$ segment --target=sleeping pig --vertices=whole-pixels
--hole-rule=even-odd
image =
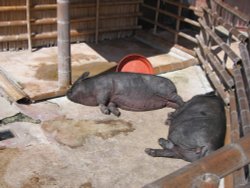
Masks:
[[[92,77],[88,77],[89,73],[86,72],[79,78],[76,81],[68,91],[66,95],[68,99],[76,103],[89,106],[99,106],[102,113],[107,114],[111,113],[119,117],[120,113],[119,108],[130,111],[146,111],[158,109],[166,107],[170,107],[176,109],[183,105],[183,101],[181,97],[177,94],[176,88],[172,81],[166,78],[153,75],[135,73],[123,72],[116,72],[103,74]]]
[[[209,154],[219,148],[223,146],[224,142],[225,135],[226,129],[226,122],[224,106],[222,100],[213,93],[207,93],[209,94],[195,96],[172,114],[169,118],[169,130],[168,139],[160,138],[159,141],[159,145],[164,149],[146,149],[145,152],[150,155],[154,157],[165,157],[182,159],[187,161],[192,162],[205,156]]]

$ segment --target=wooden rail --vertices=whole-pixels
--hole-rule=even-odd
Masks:
[[[143,0],[134,0],[130,1],[126,0],[99,2],[96,0],[96,2],[86,3],[82,2],[72,3],[69,5],[73,15],[70,21],[72,23],[71,32],[73,35],[72,42],[77,42],[95,39],[96,41],[105,39],[105,36],[109,37],[109,35],[102,33],[110,33],[110,36],[115,37],[128,36],[132,34],[129,28],[132,30],[140,28],[137,24],[138,18],[141,14],[137,8],[142,1]],[[26,0],[26,5],[12,6],[0,6],[0,14],[7,18],[11,17],[10,20],[0,20],[0,47],[3,51],[10,44],[14,44],[17,49],[26,48],[25,41],[29,49],[45,44],[46,42],[56,44],[56,27],[57,19],[55,15],[56,14],[57,4],[35,4],[30,1]],[[19,15],[24,15],[19,17],[13,17],[9,14],[14,14],[17,10]],[[88,15],[82,14],[74,14],[77,12],[83,12],[88,9]],[[46,12],[47,11],[49,16],[46,18],[41,15]],[[126,7],[119,12],[117,8],[122,6]],[[106,28],[100,28],[107,22],[109,23]],[[114,35],[121,30],[122,34],[123,35]],[[82,21],[87,29],[82,29]],[[118,24],[117,20],[121,20],[119,24]],[[111,11],[106,12],[109,8]],[[28,30],[24,30],[25,26]],[[107,31],[109,27],[111,31]],[[117,29],[121,26],[121,29]],[[86,38],[84,35],[86,32]]]
[[[234,8],[231,6],[225,3],[224,3],[220,0],[214,0],[215,3],[224,9],[229,12],[233,15],[242,20],[249,23],[250,19],[250,16],[243,13],[238,10],[239,9]]]
[[[217,175],[220,179],[250,163],[250,151],[249,147],[250,143],[250,135],[248,134],[235,143],[229,144],[214,152],[208,156],[203,158],[180,169],[164,177],[157,180],[152,183],[146,185],[144,188],[160,188],[177,187],[188,188],[192,187],[195,179],[200,176],[208,172]]]

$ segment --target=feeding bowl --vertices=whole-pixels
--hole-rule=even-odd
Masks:
[[[139,54],[130,54],[126,56],[118,63],[116,70],[118,72],[132,72],[137,73],[150,74],[154,74],[154,70],[151,63],[147,60],[147,58]]]

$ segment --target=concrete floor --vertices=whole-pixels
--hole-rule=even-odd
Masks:
[[[4,98],[0,97],[0,119],[6,118],[21,112],[35,120],[40,120],[40,123],[28,120],[18,121],[4,125],[0,125],[0,131],[8,129],[15,133],[15,138],[0,141],[0,187],[7,188],[98,188],[135,188],[140,187],[172,172],[188,164],[183,160],[163,158],[153,158],[144,153],[144,149],[149,147],[158,148],[157,140],[161,137],[166,137],[168,133],[168,128],[164,123],[168,113],[173,110],[168,108],[146,112],[131,112],[121,110],[121,117],[103,115],[97,107],[88,107],[73,103],[63,97],[45,101],[31,105],[11,104]],[[132,38],[115,41],[106,41],[98,45],[76,44],[72,46],[73,66],[79,66],[84,69],[75,68],[75,78],[92,63],[105,63],[102,70],[112,67],[110,61],[118,62],[122,57],[130,53],[139,53],[149,58],[153,65],[182,61],[179,56],[174,54],[171,49],[164,51],[157,50],[141,43]],[[24,90],[31,95],[57,87],[55,72],[56,56],[56,48],[45,48],[30,54],[26,51],[0,54],[0,65],[24,86]],[[159,75],[169,78],[175,83],[179,93],[185,101],[197,94],[205,93],[212,90],[203,72],[197,65],[180,71]],[[100,69],[96,70],[92,65],[91,74],[99,73]]]

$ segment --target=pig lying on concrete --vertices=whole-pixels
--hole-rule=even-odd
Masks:
[[[182,159],[187,161],[192,162],[205,156],[209,154],[219,148],[223,146],[224,142],[225,135],[226,129],[226,121],[225,114],[224,105],[221,99],[212,93],[210,93],[203,95],[198,95],[194,97],[171,115],[170,119],[168,139],[160,138],[159,141],[159,145],[164,149],[146,149],[145,152],[150,155],[154,157],[165,157]]]
[[[175,85],[169,79],[153,75],[133,73],[118,72],[109,73],[103,74],[88,78],[88,73],[84,73],[72,86],[67,93],[68,99],[74,102],[89,106],[100,106],[101,113],[108,114],[112,113],[117,116],[121,115],[120,114],[119,108],[130,111],[146,111],[158,109],[166,107],[171,107],[176,109],[182,105],[183,105],[183,101],[181,97],[177,93]]]

